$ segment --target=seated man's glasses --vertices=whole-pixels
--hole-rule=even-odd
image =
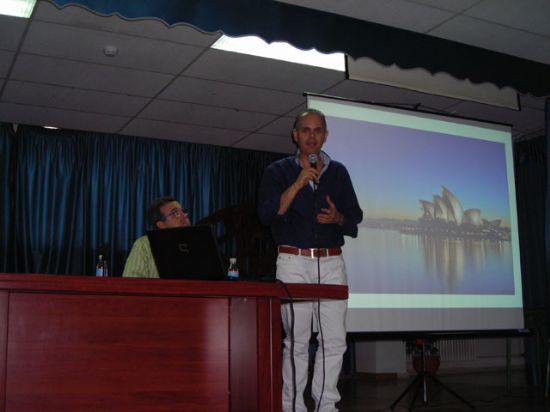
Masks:
[[[175,217],[179,217],[185,215],[183,214],[187,214],[187,210],[183,208],[177,208],[169,213],[164,215],[159,218],[159,221],[165,221],[171,217],[173,216]]]

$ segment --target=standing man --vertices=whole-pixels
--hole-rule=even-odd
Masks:
[[[259,215],[262,222],[271,226],[274,239],[278,247],[277,278],[283,282],[296,283],[347,284],[347,280],[341,247],[344,243],[344,235],[356,237],[358,232],[357,224],[362,221],[362,213],[347,170],[342,164],[333,160],[321,149],[328,136],[325,117],[320,111],[311,109],[297,115],[292,132],[292,137],[298,148],[296,154],[273,163],[266,170],[259,191]],[[312,386],[312,395],[316,405],[315,410],[326,411],[336,411],[335,405],[340,399],[337,384],[346,346],[345,320],[347,305],[346,300],[321,300],[323,301],[288,304],[282,306],[282,315],[285,334],[283,356],[283,411],[306,411],[303,394],[308,376],[309,344],[313,324],[318,328],[318,349],[316,353]]]
[[[148,221],[155,229],[160,229],[190,226],[190,220],[187,212],[174,197],[168,196],[155,199],[148,209],[147,214]],[[148,237],[145,235],[137,239],[134,243],[125,264],[123,273],[123,277],[132,277],[159,278],[159,274],[154,259]]]

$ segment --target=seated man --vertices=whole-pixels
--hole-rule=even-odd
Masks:
[[[187,212],[183,209],[178,201],[173,197],[167,196],[155,200],[148,209],[147,214],[148,222],[154,227],[160,229],[190,226],[190,221]],[[154,259],[148,237],[145,235],[137,239],[133,245],[124,267],[123,277],[132,277],[159,278],[159,274]]]

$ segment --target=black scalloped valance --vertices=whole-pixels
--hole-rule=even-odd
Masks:
[[[540,63],[484,49],[400,29],[269,0],[161,0],[147,1],[125,0],[49,0],[60,7],[71,5],[80,5],[102,15],[118,14],[127,19],[157,18],[169,25],[181,23],[190,24],[206,32],[221,31],[230,36],[257,35],[267,41],[286,41],[301,49],[315,49],[325,52],[343,52],[354,58],[369,57],[386,66],[394,64],[403,69],[423,68],[432,73],[445,72],[460,80],[468,79],[474,83],[490,82],[501,88],[508,86],[523,94],[529,93],[539,97],[550,96],[550,65]]]

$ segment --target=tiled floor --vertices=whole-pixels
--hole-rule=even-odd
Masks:
[[[544,397],[544,386],[534,387],[527,384],[525,371],[521,368],[514,368],[512,372],[510,390],[506,389],[506,375],[504,369],[458,371],[439,371],[437,377],[442,382],[474,406],[477,412],[537,412],[550,412],[550,399]],[[393,411],[390,407],[404,390],[413,378],[377,382],[358,376],[342,378],[339,385],[342,397],[339,407],[341,412],[376,411]],[[428,402],[424,403],[420,392],[413,409],[420,411],[434,411],[441,412],[470,411],[470,408],[438,385],[430,382],[428,386]],[[395,412],[409,411],[414,391],[410,391],[394,408]]]

